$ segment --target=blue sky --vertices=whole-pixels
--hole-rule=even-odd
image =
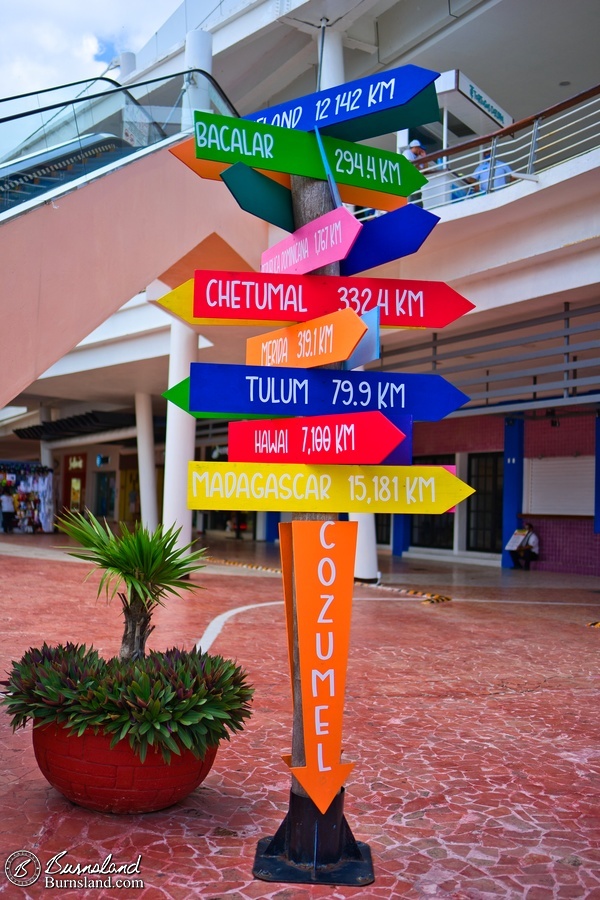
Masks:
[[[0,35],[0,94],[2,98],[99,75],[122,50],[138,51],[183,0],[52,0],[18,0],[4,5]]]

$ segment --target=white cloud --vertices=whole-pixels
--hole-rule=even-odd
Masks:
[[[138,52],[183,0],[70,0],[17,0],[4,5],[0,35],[0,97],[6,97],[100,75],[107,67],[104,57],[114,49],[116,55],[124,50]],[[94,59],[99,54],[103,56],[102,60]]]

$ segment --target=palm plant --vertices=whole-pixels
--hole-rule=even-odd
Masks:
[[[206,549],[192,551],[192,543],[182,547],[176,545],[179,532],[174,526],[167,528],[160,524],[153,532],[138,522],[131,532],[124,523],[120,523],[120,533],[114,534],[106,522],[102,523],[89,512],[67,511],[57,521],[58,528],[78,543],[82,549],[72,550],[67,548],[70,555],[92,563],[95,569],[103,570],[98,587],[98,597],[104,590],[109,601],[117,594],[121,600],[125,622],[119,657],[122,661],[138,659],[145,656],[146,641],[152,631],[151,620],[156,605],[164,605],[164,599],[169,592],[179,596],[181,590],[191,590],[198,587],[187,580],[191,574],[204,566],[202,559]]]

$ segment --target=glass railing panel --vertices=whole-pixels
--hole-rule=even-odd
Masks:
[[[0,211],[5,211],[63,186],[74,179],[85,177],[115,163],[138,148],[144,148],[193,129],[193,108],[211,109],[222,114],[236,115],[234,108],[215,84],[203,72],[191,71],[126,87],[106,89],[92,96],[78,96],[65,103],[53,104],[41,110],[19,109],[18,113],[0,118]],[[32,97],[10,98],[13,109],[18,99],[28,104]]]

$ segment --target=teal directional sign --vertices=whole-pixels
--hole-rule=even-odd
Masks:
[[[412,416],[418,420],[437,421],[466,403],[470,398],[437,374],[407,374],[371,372],[342,372],[338,370],[289,368],[273,369],[268,367],[202,363],[191,363],[190,375],[189,406],[191,411],[209,419],[218,414],[234,417],[255,417],[323,415],[342,412],[379,410],[389,417],[393,413]]]
[[[242,162],[254,168],[327,180],[327,174],[315,135],[303,132],[195,110],[195,146],[198,159],[231,164]],[[322,141],[325,155],[332,175],[337,183],[378,191],[406,198],[428,181],[403,155],[366,146],[323,136]]]
[[[239,205],[244,210],[267,222],[289,232],[293,232],[295,228],[293,213],[291,190],[243,163],[238,162],[224,170],[220,176]]]
[[[322,134],[351,141],[357,141],[438,120],[439,110],[434,83],[439,73],[413,65],[406,65],[298,98],[248,115],[245,119],[310,132],[317,126]]]

